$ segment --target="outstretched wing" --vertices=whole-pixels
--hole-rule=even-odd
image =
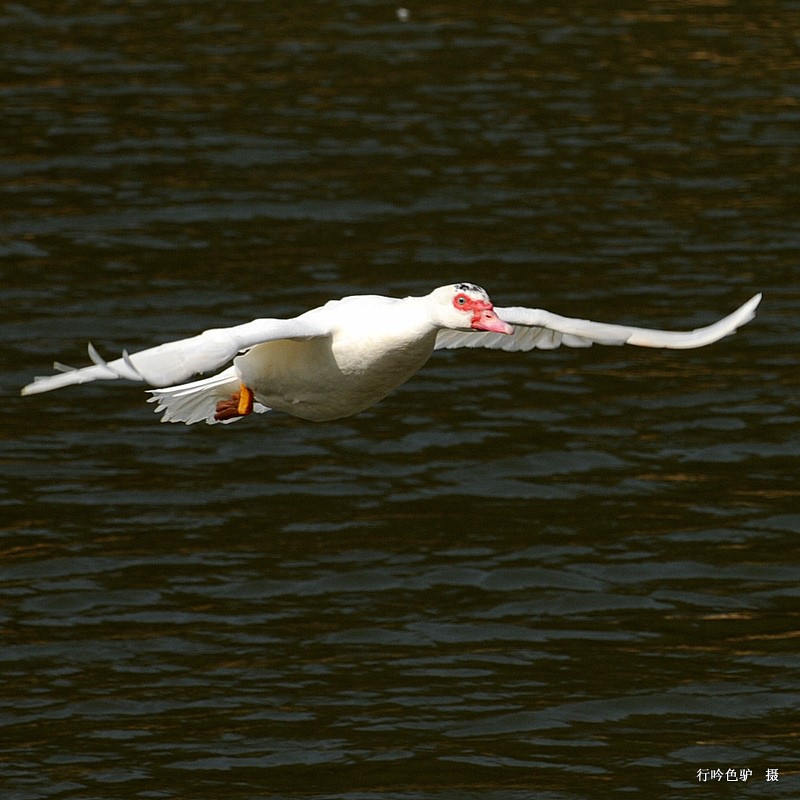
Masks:
[[[94,365],[79,369],[71,368],[57,363],[53,366],[60,374],[36,378],[21,390],[24,396],[48,391],[69,385],[101,380],[123,379],[142,382],[158,387],[171,386],[188,380],[195,375],[214,370],[226,364],[240,352],[260,343],[280,339],[300,339],[331,335],[330,316],[323,307],[309,311],[293,319],[259,319],[237,326],[208,330],[196,336],[167,343],[131,354],[124,352],[121,357],[107,363],[90,343],[87,350]]]
[[[534,349],[553,349],[562,345],[574,347],[588,347],[595,343],[609,345],[627,344],[645,347],[679,349],[688,349],[702,347],[733,333],[755,316],[755,310],[761,300],[761,294],[757,294],[730,315],[709,326],[687,331],[668,331],[597,322],[565,317],[544,310],[521,307],[494,308],[501,319],[515,327],[515,333],[510,335],[488,332],[442,330],[437,334],[436,349],[449,349],[462,347],[500,349],[507,351],[528,351]]]

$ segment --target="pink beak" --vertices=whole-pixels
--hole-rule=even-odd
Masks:
[[[473,317],[472,323],[471,327],[476,330],[495,332],[509,335],[514,333],[514,328],[510,325],[499,318],[491,307],[478,311]]]

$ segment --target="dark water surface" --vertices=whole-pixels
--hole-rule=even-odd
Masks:
[[[3,363],[0,771],[3,798],[335,798],[339,800],[519,800],[525,798],[800,796],[800,488],[800,358],[800,4],[785,2],[414,3],[404,23],[390,3],[148,2],[8,3],[0,9],[2,214],[0,228]],[[314,425],[273,414],[223,428],[160,426],[139,386],[86,386],[23,400],[17,390],[56,359],[83,365],[87,339],[105,353],[136,349],[214,326],[298,312],[331,297],[357,292],[420,293],[459,278],[483,283],[499,305],[540,305],[563,314],[668,327],[704,325],[763,289],[760,316],[736,336],[703,350],[667,353],[608,348],[516,354],[447,351],[377,408],[346,421]]]

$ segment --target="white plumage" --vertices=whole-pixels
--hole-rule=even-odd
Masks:
[[[758,294],[728,316],[711,325],[688,332],[665,331],[568,318],[539,309],[520,307],[494,308],[485,291],[473,284],[463,283],[440,287],[424,297],[390,298],[366,294],[336,300],[291,319],[258,319],[238,326],[208,330],[196,336],[160,345],[106,363],[90,344],[88,349],[93,365],[77,370],[56,363],[59,374],[36,378],[21,391],[26,396],[88,381],[122,379],[144,382],[156,387],[151,393],[164,422],[232,422],[250,413],[277,409],[308,420],[327,420],[348,416],[372,406],[420,369],[435,349],[473,347],[519,351],[560,346],[587,347],[594,343],[680,349],[703,347],[730,334],[753,318],[762,295]],[[187,382],[196,375],[219,369],[233,360],[233,365],[213,377]]]

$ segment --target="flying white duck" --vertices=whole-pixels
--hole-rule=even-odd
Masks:
[[[587,347],[594,343],[680,349],[703,347],[728,335],[752,319],[762,296],[758,293],[736,311],[712,325],[686,332],[665,331],[568,318],[539,309],[520,307],[495,308],[485,290],[468,282],[439,287],[424,297],[391,298],[366,294],[335,300],[290,319],[260,319],[228,328],[211,329],[193,337],[174,341],[106,362],[90,343],[88,350],[93,365],[78,370],[56,363],[59,374],[37,378],[22,389],[23,396],[96,380],[127,379],[161,387],[150,391],[164,422],[231,422],[255,412],[278,410],[307,420],[324,421],[350,416],[374,405],[420,370],[435,350],[467,347],[522,351],[556,348],[560,345]],[[186,383],[191,377],[223,367],[233,358],[233,365],[211,377]]]

